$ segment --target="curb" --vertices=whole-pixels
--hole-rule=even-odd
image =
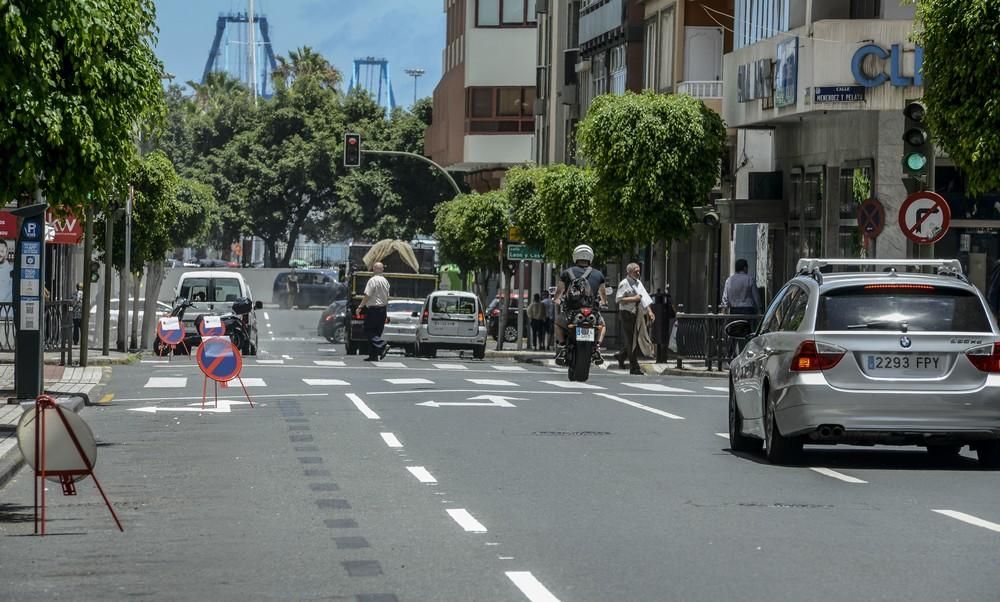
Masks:
[[[88,366],[128,365],[137,362],[142,356],[140,352],[123,357],[110,357],[98,356],[88,358]],[[43,362],[44,365],[55,366],[62,365],[58,358],[46,358]],[[0,358],[0,365],[14,365],[14,359]],[[76,362],[66,367],[79,367],[78,357]]]

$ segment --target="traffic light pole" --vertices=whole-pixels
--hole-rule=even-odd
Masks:
[[[440,165],[426,157],[416,153],[401,151],[377,150],[369,150],[363,149],[359,152],[363,154],[386,155],[391,156],[404,156],[414,158],[420,160],[433,166],[441,173],[442,173],[451,185],[457,196],[463,193],[451,175]]]

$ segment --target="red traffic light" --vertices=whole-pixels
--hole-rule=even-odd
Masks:
[[[359,142],[358,141],[356,137],[348,137],[347,142],[351,145],[355,145]]]

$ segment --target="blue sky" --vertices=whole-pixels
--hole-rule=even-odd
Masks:
[[[413,79],[404,73],[405,68],[423,68],[427,73],[418,80],[417,97],[430,96],[441,75],[441,54],[445,41],[445,17],[442,0],[255,0],[255,12],[266,15],[270,26],[270,37],[276,55],[285,55],[289,51],[307,45],[324,56],[344,73],[345,85],[350,79],[354,57],[373,56],[388,59],[392,84],[398,105],[408,106],[413,100]],[[246,12],[247,0],[155,0],[159,35],[156,51],[168,72],[176,76],[175,83],[200,80],[215,33],[216,20],[221,12]]]

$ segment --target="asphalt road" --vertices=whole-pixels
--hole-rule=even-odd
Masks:
[[[101,445],[96,472],[126,528],[119,534],[92,483],[80,483],[77,497],[65,497],[51,484],[46,538],[32,535],[31,477],[24,470],[0,492],[0,600],[78,599],[341,599],[375,602],[398,600],[840,600],[999,600],[1000,596],[1000,473],[980,470],[970,454],[944,465],[915,449],[808,448],[802,466],[777,467],[727,449],[725,379],[635,376],[597,369],[585,388],[572,387],[562,371],[536,365],[445,356],[430,360],[393,356],[374,366],[314,336],[319,311],[266,311],[261,322],[261,356],[245,360],[242,376],[256,407],[250,408],[239,385],[220,390],[221,406],[200,412],[202,373],[188,357],[116,368],[106,392],[115,396],[109,403],[82,411]]]

